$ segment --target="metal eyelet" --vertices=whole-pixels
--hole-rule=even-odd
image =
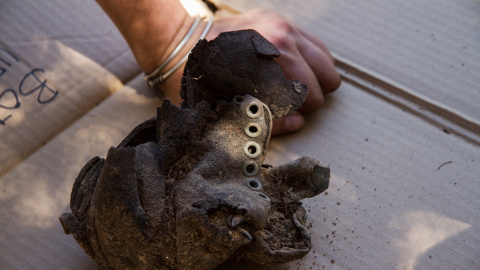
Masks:
[[[259,197],[265,200],[270,202],[271,200],[268,196],[263,193],[259,192],[257,193],[259,196]]]
[[[255,142],[251,141],[248,141],[245,145],[244,150],[245,154],[250,158],[256,158],[260,156],[262,152],[262,150],[259,144]]]
[[[262,187],[261,182],[256,179],[250,178],[251,179],[247,179],[246,182],[247,187],[254,191],[258,191],[262,189]]]
[[[262,106],[256,102],[251,102],[248,106],[246,110],[246,113],[248,117],[253,118],[257,118],[261,116],[262,114],[263,106]]]
[[[245,132],[248,136],[253,138],[254,137],[258,137],[261,133],[261,129],[260,125],[259,125],[255,123],[249,123],[245,125]]]
[[[243,171],[244,175],[249,176],[254,176],[259,172],[259,168],[257,163],[254,161],[246,161],[243,167]]]

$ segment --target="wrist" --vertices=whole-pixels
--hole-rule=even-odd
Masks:
[[[169,56],[153,71],[147,74],[144,78],[148,86],[155,87],[165,82],[167,78],[174,74],[177,70],[184,66],[185,62],[187,61],[188,55],[195,44],[199,39],[205,38],[211,27],[213,22],[213,17],[211,16],[201,32],[197,31],[197,27],[206,23],[199,23],[202,21],[199,15],[196,15],[193,23],[187,33],[179,43],[173,50]],[[184,48],[187,43],[189,45]],[[183,51],[184,53],[178,54]]]
[[[128,0],[97,0],[98,3],[115,24],[127,42],[135,57],[139,65],[144,72],[149,72],[155,69],[157,65],[165,59],[180,41],[191,25],[193,19],[178,0],[138,0],[134,1]]]
[[[141,69],[147,74],[155,70],[160,64],[164,62],[175,49],[190,28],[194,20],[185,10],[182,5],[173,15],[165,16],[164,11],[158,13],[150,12],[150,18],[146,18],[142,20],[144,31],[138,31],[130,36],[127,41]],[[174,63],[178,60],[176,56],[170,63]],[[178,55],[182,55],[183,51],[179,51]]]
[[[189,30],[195,19],[186,13],[181,20],[151,27],[152,35],[158,35],[155,37],[149,38],[143,37],[143,41],[138,40],[134,41],[131,47],[137,61],[142,70],[147,74],[151,73],[163,63],[167,60]],[[169,68],[178,61],[178,58],[184,55],[184,50],[189,44],[187,43],[177,54],[176,56],[171,59],[164,68]]]

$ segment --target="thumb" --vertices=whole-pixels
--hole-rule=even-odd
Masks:
[[[303,115],[298,112],[294,112],[282,118],[274,119],[273,121],[272,136],[290,133],[298,130],[302,128],[304,124],[305,121]]]

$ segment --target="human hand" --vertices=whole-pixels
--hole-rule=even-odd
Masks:
[[[282,55],[276,60],[289,81],[295,79],[307,85],[309,90],[305,101],[301,108],[296,112],[283,118],[274,120],[272,134],[276,135],[296,131],[304,125],[304,119],[303,115],[318,110],[323,104],[325,95],[338,88],[341,82],[340,76],[333,65],[334,61],[332,56],[322,41],[310,33],[296,26],[277,13],[266,10],[253,10],[242,14],[216,19],[211,30],[206,37],[209,41],[222,32],[246,29],[254,29],[275,45]],[[185,9],[178,0],[140,0],[136,1],[122,0],[97,0],[98,4],[102,7],[116,25],[128,43],[138,63],[144,72],[150,73],[163,62],[174,49],[183,37],[180,33],[186,33],[193,22],[193,18],[188,15]],[[179,105],[181,101],[179,93],[183,66],[163,82],[160,87],[166,98],[170,99],[173,104]],[[205,20],[198,28],[196,35],[186,44],[185,50],[192,47],[206,24]],[[183,51],[167,65],[166,70],[179,61],[187,51]]]
[[[222,32],[246,29],[254,29],[275,45],[282,55],[276,60],[289,81],[295,79],[307,85],[309,90],[305,102],[298,111],[280,119],[275,119],[273,123],[273,135],[288,133],[299,129],[305,124],[303,115],[318,110],[324,102],[324,96],[340,86],[340,77],[333,64],[334,60],[326,46],[317,37],[287,21],[283,16],[272,11],[264,10],[254,10],[245,13],[216,19],[206,38],[210,41]],[[188,15],[182,5],[176,0],[143,0],[139,2],[133,2],[126,0],[97,0],[117,26],[129,44],[143,72],[150,73],[163,62],[174,49],[183,37],[181,33],[186,33],[194,19]],[[165,97],[178,106],[181,102],[179,93],[183,68],[182,66],[159,86]],[[182,52],[178,54],[165,69],[166,70],[179,61],[195,43],[206,24],[204,20]],[[125,15],[124,10],[134,11]],[[156,9],[151,7],[163,7]]]
[[[292,114],[282,118],[274,120],[272,134],[276,135],[293,132],[301,128],[304,124],[304,119],[303,114],[311,113],[319,109],[322,105],[324,101],[324,96],[338,88],[341,82],[340,76],[334,66],[334,60],[330,52],[320,39],[309,32],[300,28],[289,22],[281,15],[272,11],[266,10],[253,10],[248,12],[215,20],[211,30],[207,36],[207,39],[212,39],[222,32],[244,29],[254,29],[275,45],[282,54],[276,61],[280,66],[286,77],[290,80],[295,79],[307,85],[308,89],[308,94],[304,103],[298,111]]]

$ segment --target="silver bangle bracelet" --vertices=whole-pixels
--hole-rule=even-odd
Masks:
[[[191,49],[189,51],[182,59],[169,70],[163,74],[159,74],[164,67],[173,59],[184,46],[193,34],[199,23],[200,17],[197,15],[193,24],[189,31],[183,39],[172,53],[156,70],[151,73],[143,77],[149,87],[153,87],[157,86],[162,83],[182,65],[187,61],[189,53],[190,53]],[[213,16],[211,15],[208,22],[199,39],[199,40],[205,38],[211,27],[213,23]]]
[[[197,15],[194,21],[186,35],[169,56],[159,67],[149,74],[145,76],[144,80],[150,80],[158,75],[165,66],[178,54],[188,41],[194,33],[200,21],[200,16]]]

